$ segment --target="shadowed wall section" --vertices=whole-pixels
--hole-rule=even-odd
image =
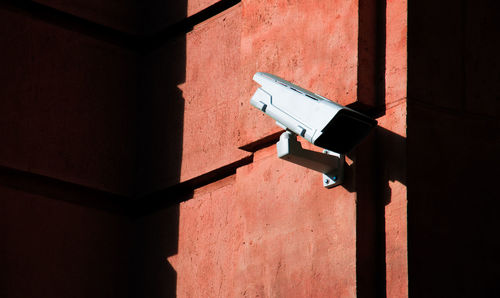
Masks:
[[[152,225],[153,218],[145,217],[146,202],[140,204],[135,199],[158,188],[179,184],[182,144],[184,99],[178,87],[185,79],[185,26],[165,30],[167,35],[143,40],[137,34],[143,30],[136,2],[75,2],[70,5],[65,1],[19,2],[3,1],[0,5],[1,24],[1,50],[0,133],[3,145],[0,150],[1,180],[0,200],[2,220],[0,234],[3,240],[0,253],[1,275],[0,297],[117,297],[134,296],[162,297],[175,295],[176,275],[165,259],[170,254],[175,254],[177,247],[178,212],[174,203],[165,214],[166,221]],[[172,25],[186,18],[186,2],[175,2],[178,19],[166,25]],[[169,43],[169,52],[157,58],[150,45]],[[175,201],[180,196],[171,194],[163,197],[163,201]],[[147,279],[139,272],[150,272]]]
[[[489,297],[498,295],[500,289],[498,284],[500,239],[496,236],[500,225],[498,191],[498,176],[495,171],[500,165],[499,113],[500,109],[500,42],[497,37],[500,20],[497,14],[499,6],[496,1],[483,1],[476,3],[468,1],[451,2],[412,1],[409,6],[408,75],[408,192],[409,257],[410,295],[416,297]]]
[[[97,1],[0,1],[0,63],[0,141],[0,235],[6,244],[0,246],[0,297],[52,296],[111,297],[232,297],[236,296],[287,297],[406,297],[409,292],[417,296],[469,293],[474,286],[491,291],[496,267],[490,264],[498,247],[494,234],[493,176],[472,175],[497,165],[498,138],[493,138],[498,127],[498,76],[486,75],[499,67],[494,55],[499,50],[498,41],[483,33],[498,25],[487,6],[441,5],[410,4],[409,80],[407,84],[406,27],[406,1],[287,1],[283,0]],[[349,155],[345,185],[329,190],[323,188],[320,174],[277,159],[274,145],[281,130],[247,102],[257,86],[251,79],[256,70],[274,73],[324,96],[377,118],[380,126]],[[406,220],[407,186],[410,197],[410,281],[408,275]],[[410,89],[408,143],[406,137],[406,86]],[[454,262],[471,251],[476,254],[462,261],[464,271]],[[481,154],[463,155],[481,148]],[[320,150],[304,143],[307,149]]]

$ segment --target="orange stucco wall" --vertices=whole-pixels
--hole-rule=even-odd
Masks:
[[[387,3],[385,51],[385,114],[379,118],[380,128],[354,152],[350,153],[346,185],[329,190],[323,188],[320,174],[280,160],[276,156],[275,145],[258,145],[281,130],[271,119],[249,105],[249,100],[258,85],[250,79],[257,70],[271,72],[344,104],[356,103],[358,89],[376,88],[359,81],[358,48],[358,2],[333,1],[321,4],[305,1],[242,1],[242,3],[198,25],[186,35],[186,82],[179,85],[186,103],[181,179],[202,174],[210,166],[228,164],[245,156],[240,147],[251,151],[253,162],[239,168],[233,176],[194,191],[190,200],[179,204],[178,252],[166,258],[177,274],[177,292],[179,296],[216,297],[253,296],[270,297],[351,297],[370,292],[376,295],[381,283],[390,297],[402,297],[408,294],[405,163],[406,126],[406,2],[391,2]],[[372,211],[383,198],[382,213]],[[381,213],[386,222],[380,222]]]
[[[62,297],[73,291],[79,296],[112,297],[160,297],[176,295],[180,297],[347,297],[386,294],[395,298],[408,294],[405,161],[406,125],[406,2],[388,1],[383,10],[375,1],[219,1],[189,1],[170,4],[159,2],[72,2],[46,0],[24,5],[8,4],[0,7],[2,43],[8,45],[2,51],[0,128],[4,145],[0,148],[2,215],[2,297],[41,296]],[[379,121],[380,126],[348,156],[345,185],[329,190],[322,187],[321,174],[277,159],[274,144],[281,129],[248,102],[257,85],[251,78],[256,71],[270,72],[345,105],[359,106]],[[321,150],[304,142],[306,149]]]
[[[494,296],[499,273],[498,210],[495,169],[499,167],[499,43],[494,2],[480,4],[395,0],[284,0],[86,1],[42,0],[34,1],[1,1],[0,15],[0,297],[423,297]],[[258,85],[251,78],[256,71],[271,72],[305,88],[378,119],[378,127],[347,156],[345,183],[331,190],[323,188],[320,174],[277,158],[275,144],[282,130],[273,121],[248,103]],[[302,140],[304,148],[322,150]]]

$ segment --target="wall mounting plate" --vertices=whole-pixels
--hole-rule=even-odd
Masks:
[[[316,171],[322,173],[323,185],[327,188],[331,188],[341,184],[343,182],[344,174],[344,155],[331,151],[325,149],[322,153],[305,149],[303,149],[299,141],[296,140],[297,135],[286,130],[280,137],[279,141],[277,144],[277,154],[279,158],[283,159]]]
[[[345,159],[344,155],[325,149],[323,151],[324,154],[332,155],[338,157],[339,159],[338,167],[332,170],[331,172],[327,173],[323,173],[323,186],[327,188],[332,188],[343,183],[344,171],[344,159]]]

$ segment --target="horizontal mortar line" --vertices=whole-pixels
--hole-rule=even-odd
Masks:
[[[130,200],[128,196],[114,193],[55,178],[30,172],[4,166],[0,166],[0,185],[8,188],[17,190],[29,194],[38,195],[47,198],[54,199],[101,210],[124,214],[127,212],[124,203]]]
[[[482,120],[495,121],[499,119],[497,117],[482,113],[465,111],[459,109],[455,109],[441,106],[430,103],[414,98],[413,100],[408,99],[407,103],[410,108],[415,106],[425,108],[433,111],[445,113],[449,115],[454,115],[471,119],[478,119]]]
[[[251,155],[229,164],[206,173],[191,179],[152,193],[135,198],[131,203],[130,209],[133,216],[142,216],[160,209],[164,208],[190,200],[193,196],[194,190],[224,179],[228,177],[236,174],[237,169],[253,162],[253,154]]]
[[[172,186],[146,195],[136,196],[122,195],[47,176],[7,167],[0,165],[0,185],[9,188],[17,190],[29,194],[38,195],[43,197],[62,201],[91,208],[129,216],[137,216],[183,202],[190,199],[194,190],[236,174],[237,168],[247,165],[253,162],[253,155],[246,157],[191,179]]]
[[[46,5],[27,0],[0,0],[0,7],[19,13],[23,13],[37,19],[56,26],[83,34],[90,37],[126,48],[133,49],[135,50],[138,42],[138,36],[128,33],[100,24],[91,21],[57,9]]]
[[[154,34],[147,35],[143,34],[133,34],[129,33],[73,15],[55,8],[28,0],[0,0],[0,7],[16,12],[21,12],[48,23],[89,36],[90,37],[122,47],[141,52],[154,50],[162,45],[173,37],[190,32],[195,26],[228,9],[240,3],[242,0],[222,0],[172,25],[168,26],[164,29]]]

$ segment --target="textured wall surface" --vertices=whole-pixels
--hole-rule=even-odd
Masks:
[[[407,103],[407,1],[387,1],[386,8],[386,45],[385,90],[386,116],[379,120],[379,125],[387,130],[381,134],[381,151],[384,157],[381,171],[389,183],[384,192],[385,202],[385,228],[386,242],[385,246],[386,276],[386,291],[387,297],[408,297],[408,260],[407,237],[407,183],[406,170],[407,158],[406,154],[407,146],[406,119]]]
[[[496,170],[499,166],[500,60],[498,5],[494,0],[477,3],[447,1],[350,0],[346,1],[279,0],[91,1],[40,0],[0,2],[0,297],[257,297],[498,297],[500,250]],[[269,117],[250,106],[249,99],[258,86],[251,78],[256,71],[270,72],[377,119],[380,125],[347,156],[345,184],[330,190],[322,188],[320,174],[277,159],[274,145],[281,130]],[[306,149],[321,150],[304,142]]]
[[[433,142],[445,149],[452,140],[443,140],[438,111],[431,109],[418,117],[429,117],[429,122],[414,119],[414,148],[407,144],[407,87],[416,86],[407,75],[407,13],[406,1],[309,1],[260,0],[132,1],[82,1],[44,0],[34,2],[48,7],[13,3],[0,5],[0,83],[0,199],[0,296],[5,297],[258,297],[404,297],[426,288],[409,289],[409,271],[407,222],[407,150],[413,157],[414,197],[426,196],[417,156],[429,133]],[[276,158],[275,142],[281,130],[271,119],[248,104],[251,96],[258,86],[251,78],[256,71],[270,72],[342,104],[358,108],[378,120],[380,125],[347,156],[345,184],[330,190],[322,187],[321,174]],[[413,107],[415,111],[441,98],[445,109],[456,107],[444,90],[454,84],[453,77],[447,77],[439,90],[439,71],[426,78],[420,76],[434,66],[419,60],[415,68],[419,79],[432,89],[413,89],[425,104]],[[472,80],[467,94],[476,93],[480,105],[469,99],[460,103],[470,112],[496,116],[488,88],[483,89],[481,80]],[[425,236],[427,224],[420,226],[425,208],[415,203],[416,209],[408,211],[419,225],[413,243]],[[486,61],[472,57],[466,68],[478,72],[487,67]],[[415,260],[429,256],[425,246],[413,246],[423,254]],[[425,282],[416,264],[416,282]],[[486,44],[485,54],[491,54],[496,44]],[[494,152],[484,137],[479,144]],[[461,56],[446,57],[452,65]],[[475,118],[476,124],[478,129],[487,125]],[[305,141],[303,147],[320,151]],[[447,181],[451,184],[456,176],[450,175]]]
[[[279,76],[300,86],[345,105],[356,101],[358,11],[357,10],[357,1],[323,1],[319,3],[314,1],[286,1],[282,0],[268,1],[249,0],[242,2],[241,58],[240,77],[239,142],[240,146],[244,146],[279,130],[272,119],[262,114],[256,114],[253,109],[248,108],[249,99],[258,86],[250,79],[258,71],[268,72]]]
[[[178,253],[167,258],[178,275],[177,293],[181,296],[217,296],[312,297],[333,296],[338,297],[375,296],[381,293],[394,297],[406,296],[408,283],[406,213],[406,2],[388,2],[386,10],[387,26],[384,33],[385,66],[383,70],[384,116],[379,118],[380,127],[350,155],[345,186],[327,191],[321,186],[321,174],[278,160],[274,145],[255,151],[252,164],[239,168],[236,174],[207,188],[195,191],[192,199],[180,205]],[[375,80],[358,82],[358,3],[352,2],[314,4],[306,1],[286,2],[243,1],[241,9],[241,41],[239,74],[238,146],[265,142],[272,134],[281,131],[270,118],[250,106],[248,102],[257,84],[250,79],[256,71],[268,71],[344,104],[357,102],[356,90],[374,88],[357,84],[377,84]],[[232,12],[228,12],[218,18],[229,18]],[[204,47],[206,54],[211,47]]]
[[[323,188],[320,175],[276,158],[275,148],[271,147],[258,152],[252,164],[239,169],[235,177],[231,177],[210,189],[202,189],[195,193],[194,198],[180,205],[179,234],[179,247],[178,254],[168,259],[178,274],[178,295],[183,296],[232,297],[236,296],[251,297],[319,297],[326,294],[338,297],[355,297],[355,199],[351,193],[341,188],[330,191]]]
[[[186,103],[184,112],[183,151],[181,173],[181,181],[189,179],[223,166],[232,163],[250,154],[237,148],[237,128],[234,124],[238,122],[238,97],[241,86],[237,74],[240,63],[240,54],[241,6],[238,5],[215,17],[195,27],[186,37],[186,81],[178,87],[182,90]]]

